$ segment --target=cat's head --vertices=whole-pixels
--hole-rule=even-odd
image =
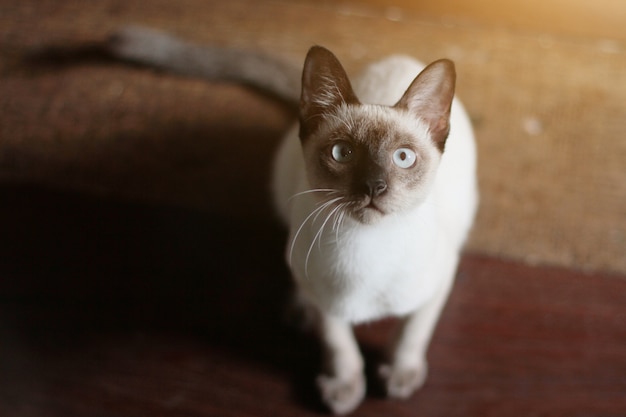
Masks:
[[[321,47],[314,47],[308,53],[303,72],[300,108],[300,133],[309,183],[313,189],[333,189],[332,198],[342,197],[336,204],[342,204],[347,214],[359,222],[371,224],[387,215],[408,210],[422,203],[430,191],[449,131],[450,108],[454,94],[455,80],[454,64],[447,60],[436,61],[428,66],[415,78],[402,97],[393,107],[360,103],[341,64],[331,52]]]

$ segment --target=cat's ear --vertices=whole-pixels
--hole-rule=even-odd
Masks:
[[[446,58],[434,62],[427,66],[415,79],[395,107],[407,109],[410,113],[426,122],[435,145],[443,152],[450,127],[450,110],[454,95],[456,75],[454,63]]]
[[[354,93],[347,75],[344,69],[336,57],[328,50],[319,46],[314,46],[309,51],[306,58],[302,78],[302,89],[300,103],[300,136],[302,140],[316,130],[326,113],[330,112],[342,104],[357,104],[358,100]]]

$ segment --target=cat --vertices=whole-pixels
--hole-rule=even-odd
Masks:
[[[401,318],[400,328],[387,363],[378,368],[389,397],[407,398],[424,383],[427,373],[426,350],[456,273],[460,252],[471,227],[477,207],[476,154],[472,125],[461,103],[454,97],[456,76],[454,64],[445,58],[426,66],[407,56],[392,56],[369,65],[352,83],[335,55],[323,47],[315,46],[308,51],[300,81],[294,68],[267,56],[220,48],[197,46],[164,33],[141,28],[128,28],[117,32],[110,42],[110,51],[115,57],[187,75],[238,82],[256,87],[299,108],[299,123],[286,134],[275,159],[272,188],[276,210],[289,229],[285,254],[301,305],[315,318],[316,328],[325,352],[325,367],[316,381],[323,401],[334,414],[350,413],[363,401],[366,389],[363,360],[352,330],[352,325],[391,316]]]

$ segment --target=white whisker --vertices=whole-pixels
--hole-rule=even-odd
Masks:
[[[297,230],[291,242],[289,254],[289,264],[292,265],[293,252],[295,247],[296,242],[303,228],[308,221],[313,217],[311,224],[314,224],[317,219],[323,210],[333,204],[342,199],[344,197],[338,197],[325,202],[313,210],[303,221]]]
[[[338,242],[339,240],[339,232],[343,224],[346,208],[348,204],[349,203],[343,203],[338,206],[339,210],[336,212],[334,221],[333,225],[333,229],[335,232],[335,241]]]
[[[305,275],[308,279],[308,264],[310,256],[316,240],[318,241],[318,248],[321,248],[321,241],[323,232],[325,227],[329,220],[339,207],[337,206],[328,214],[319,229],[315,235],[307,252],[304,269],[305,271]],[[338,201],[342,198],[338,198],[330,201],[329,203]],[[323,207],[327,208],[330,204],[326,203]]]
[[[304,226],[312,216],[314,216],[319,210],[323,210],[323,207],[318,207],[314,210],[306,217],[297,230],[291,242],[289,256],[289,262],[290,266],[292,263],[292,259],[294,247],[298,237],[302,230]]]
[[[329,194],[336,193],[338,193],[338,191],[334,189],[311,189],[305,191],[299,192],[291,196],[288,200],[289,201],[299,196],[301,196],[307,194],[318,192],[325,192]]]
[[[342,204],[340,204],[333,208],[332,210],[328,215],[323,223],[321,227],[323,229],[328,221],[333,217],[334,217],[336,221],[336,216],[334,216],[338,211],[341,208]],[[320,248],[321,244],[321,239],[319,239],[318,242],[318,248]],[[333,226],[332,230],[335,230],[334,225],[334,219],[333,221]]]
[[[322,204],[321,208],[323,209],[319,211],[318,212],[318,213],[313,220],[313,223],[315,223],[322,212],[325,209],[335,203],[341,200],[344,197],[337,197]]]

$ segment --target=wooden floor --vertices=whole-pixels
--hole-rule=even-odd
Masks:
[[[282,233],[271,219],[237,222],[207,213],[108,201],[23,186],[2,186],[0,194],[0,416],[303,416],[324,414],[313,384],[320,356],[315,341],[287,326],[283,312],[288,280],[281,258]],[[408,401],[387,401],[372,377],[366,400],[355,416],[626,416],[626,280],[622,277],[531,267],[467,254],[462,261],[458,279],[429,351],[431,373],[425,388]],[[368,363],[368,372],[373,375],[393,323],[385,322],[359,327],[358,332]]]

